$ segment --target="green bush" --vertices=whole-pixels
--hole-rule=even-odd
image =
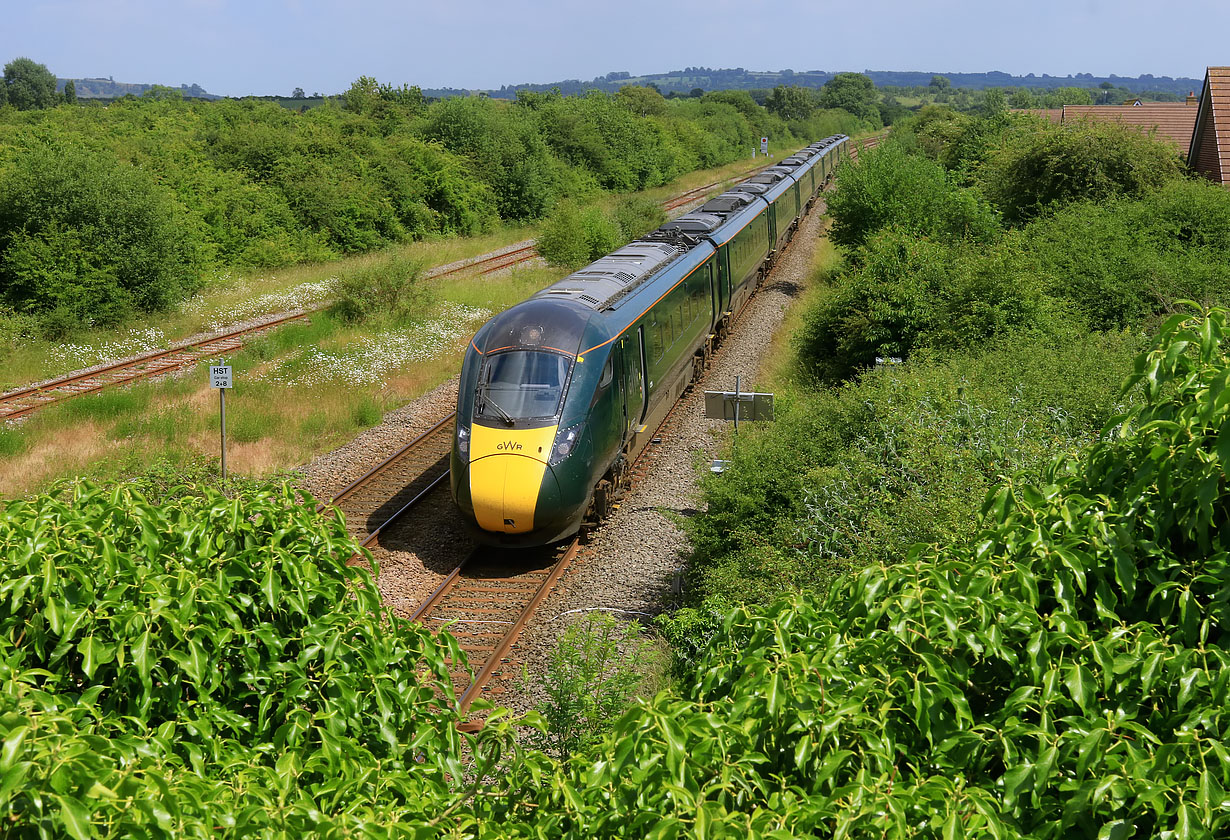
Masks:
[[[441,100],[430,107],[422,136],[472,160],[472,173],[491,186],[502,218],[516,220],[534,219],[543,215],[559,196],[563,177],[560,163],[552,156],[529,111],[509,107],[485,98],[460,97]]]
[[[550,654],[546,672],[541,681],[543,697],[534,708],[541,718],[545,728],[528,732],[528,743],[564,760],[573,754],[598,741],[625,709],[629,701],[652,677],[657,664],[657,653],[652,643],[642,637],[640,627],[602,613],[590,613],[567,627]]]
[[[879,366],[844,388],[796,394],[779,401],[778,417],[773,426],[742,431],[730,455],[734,466],[721,475],[704,480],[705,510],[688,522],[695,553],[689,563],[689,605],[715,596],[736,603],[766,603],[785,592],[824,589],[849,570],[902,557],[913,543],[964,544],[976,534],[979,501],[1000,475],[1022,473],[1036,480],[1057,451],[1075,451],[1093,439],[1108,417],[1121,409],[1115,386],[1128,371],[1138,339],[1124,334],[1090,336],[1073,329],[1061,336],[1013,335],[967,351],[925,352],[902,364]]]
[[[0,292],[15,310],[32,313],[64,312],[80,323],[115,324],[134,312],[163,310],[200,286],[198,243],[194,226],[183,219],[173,200],[148,174],[103,155],[70,148],[43,148],[21,153],[0,182]]]
[[[978,169],[977,179],[986,195],[1011,224],[1021,223],[1070,202],[1082,200],[1100,201],[1119,196],[1140,197],[1181,176],[1182,164],[1175,148],[1131,127],[1105,122],[1089,122],[1056,124],[1040,121],[1018,123]]]
[[[895,227],[914,234],[930,235],[950,240],[969,239],[986,242],[993,241],[999,233],[998,222],[990,206],[977,191],[955,186],[941,167],[920,157],[909,154],[899,145],[890,140],[862,154],[857,165],[843,165],[837,179],[838,187],[827,199],[828,210],[833,219],[831,238],[840,245],[854,246],[865,244],[874,234],[888,227]]]
[[[877,357],[907,357],[921,337],[934,327],[939,316],[935,292],[950,285],[954,275],[966,269],[964,254],[944,244],[918,238],[908,231],[892,228],[876,235],[858,254],[857,266],[843,274],[834,290],[808,315],[798,339],[799,353],[820,381],[839,381],[876,362]]]
[[[430,299],[430,295],[420,282],[423,274],[422,266],[400,257],[393,258],[351,269],[343,273],[334,285],[334,299],[329,311],[331,315],[349,323],[358,323],[374,319],[395,323],[402,323],[421,314]]]
[[[211,489],[164,492],[157,506],[125,485],[108,490],[82,483],[61,493],[6,503],[0,511],[0,558],[4,565],[0,614],[0,738],[6,744],[0,767],[9,783],[0,788],[8,837],[337,836],[363,826],[426,820],[466,798],[464,773],[489,774],[510,736],[498,721],[476,740],[458,735],[448,660],[463,656],[453,640],[405,623],[384,609],[370,573],[346,562],[356,549],[340,518],[320,517],[312,504],[284,487],[239,488],[231,499]],[[464,770],[458,759],[463,749],[476,763]]]
[[[614,216],[622,238],[625,242],[633,240],[659,227],[667,221],[667,215],[659,203],[647,198],[630,196],[622,199],[615,207]]]
[[[575,269],[606,255],[628,240],[621,235],[620,227],[608,218],[598,206],[580,208],[568,201],[558,206],[545,223],[536,242],[536,249],[549,264]]]

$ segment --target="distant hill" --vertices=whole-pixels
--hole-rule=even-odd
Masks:
[[[447,88],[423,90],[425,95],[433,97],[461,96],[476,93],[484,93],[495,98],[514,99],[517,90],[547,91],[557,87],[565,94],[578,94],[593,89],[612,92],[625,85],[654,85],[663,93],[687,94],[698,88],[706,91],[736,89],[767,89],[782,84],[813,88],[820,88],[839,71],[810,70],[750,71],[743,68],[723,69],[690,67],[665,73],[634,76],[626,72],[613,72],[588,81],[572,79],[547,83],[506,85],[496,90],[476,91]],[[863,70],[879,86],[927,86],[934,75],[944,75],[953,86],[979,89],[989,87],[1023,87],[1052,89],[1062,87],[1098,88],[1104,81],[1136,92],[1153,91],[1171,93],[1182,96],[1193,90],[1198,91],[1203,83],[1202,79],[1146,75],[1135,77],[1110,76],[1102,77],[1084,73],[1064,76],[1034,75],[1017,76],[997,71],[982,73],[963,73]]]
[[[151,84],[117,82],[110,78],[95,78],[73,79],[76,95],[80,99],[117,99],[129,94],[139,96],[157,85]],[[187,85],[182,84],[172,90],[179,90],[185,98],[207,99],[211,100],[225,98],[207,92],[197,84]],[[57,89],[62,92],[68,79],[57,79]]]

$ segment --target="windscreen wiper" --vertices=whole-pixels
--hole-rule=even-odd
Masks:
[[[489,387],[486,383],[480,383],[478,387],[478,393],[482,402],[482,407],[490,406],[507,425],[511,426],[515,424],[515,419],[501,406],[490,396]],[[484,409],[480,407],[480,412]]]

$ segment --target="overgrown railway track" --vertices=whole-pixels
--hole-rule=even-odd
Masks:
[[[27,386],[0,395],[0,420],[14,420],[70,398],[99,391],[103,389],[169,373],[205,359],[235,352],[249,341],[285,324],[308,319],[310,312],[301,312],[149,354],[36,385]]]

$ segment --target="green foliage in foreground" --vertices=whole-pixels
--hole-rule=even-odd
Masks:
[[[826,597],[805,596],[731,614],[679,699],[665,693],[628,711],[598,750],[555,770],[530,758],[509,768],[513,795],[475,802],[473,837],[555,837],[926,838],[1207,837],[1230,831],[1230,813],[1223,807],[1230,778],[1229,656],[1224,648],[1230,593],[1226,538],[1230,408],[1230,339],[1223,310],[1206,318],[1168,321],[1153,348],[1138,358],[1131,382],[1144,392],[1139,406],[1109,424],[1105,438],[1077,458],[1058,459],[1038,485],[1004,481],[987,497],[987,529],[969,547],[918,548],[898,563],[876,565],[834,587]]]
[[[1230,410],[1230,331],[1225,310],[1169,321],[1128,382],[1142,398],[1079,458],[1059,458],[1037,484],[1005,481],[986,497],[986,529],[967,546],[915,549],[897,562],[873,565],[828,591],[732,612],[678,695],[664,692],[629,709],[600,744],[561,763],[539,753],[517,753],[494,764],[509,730],[498,718],[476,742],[461,739],[434,689],[448,691],[444,649],[381,610],[368,575],[343,564],[351,545],[340,522],[316,520],[285,491],[185,497],[155,509],[130,492],[79,487],[68,500],[45,497],[5,506],[0,532],[6,574],[0,588],[0,796],[11,816],[7,836],[613,838],[833,836],[851,838],[1220,836],[1230,830],[1225,791],[1230,784],[1230,658],[1224,648],[1230,593],[1226,543]]]
[[[459,655],[457,648],[395,618],[384,609],[369,573],[345,564],[355,548],[340,520],[320,517],[286,488],[242,489],[234,500],[204,488],[185,493],[165,489],[157,506],[125,486],[108,491],[83,483],[57,495],[7,503],[0,512],[0,741],[0,795],[8,837],[354,836],[365,827],[448,805],[465,776],[445,657]],[[485,774],[502,738],[499,723],[464,750],[478,760],[473,770]]]

